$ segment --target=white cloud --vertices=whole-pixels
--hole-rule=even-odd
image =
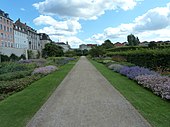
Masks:
[[[34,20],[33,22],[37,25],[42,25],[46,26],[41,29],[37,31],[40,32],[44,32],[51,35],[63,35],[68,36],[77,34],[81,29],[81,25],[78,21],[77,19],[70,19],[62,21],[58,21],[53,18],[50,16],[41,15],[35,19]]]
[[[116,27],[111,27],[104,29],[104,32],[102,33],[93,35],[92,37],[87,40],[90,41],[96,41],[97,43],[100,41],[104,42],[103,41],[109,38],[110,39],[116,42],[117,41],[126,41],[126,39],[127,35],[132,33],[139,37],[140,40],[143,41],[148,40],[146,41],[157,40],[170,40],[170,3],[168,3],[166,7],[158,7],[150,10],[144,14],[135,18],[135,19],[132,23],[126,24],[122,24]]]
[[[74,48],[79,46],[80,44],[84,43],[84,42],[75,36],[81,29],[81,24],[79,23],[77,18],[67,19],[62,21],[58,21],[50,16],[41,15],[35,19],[33,21],[35,25],[39,25],[43,26],[43,28],[38,30],[39,33],[47,33],[53,41],[67,42],[68,41],[71,46],[72,47]]]
[[[97,18],[105,13],[105,11],[110,10],[122,9],[126,11],[134,8],[137,4],[137,2],[138,0],[102,0],[45,0],[45,1],[33,4],[33,5],[41,14],[56,15],[60,16],[61,17],[75,17],[83,19],[97,19]]]
[[[72,49],[73,48],[78,48],[80,44],[86,43],[82,41],[82,40],[75,36],[69,36],[65,37],[67,36],[62,36],[50,35],[50,38],[55,41],[58,42],[58,41],[61,42],[68,42]]]
[[[24,8],[20,8],[21,11],[25,11],[25,9]]]

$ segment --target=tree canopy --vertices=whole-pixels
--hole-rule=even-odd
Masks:
[[[134,46],[139,45],[140,42],[138,37],[136,37],[132,34],[131,34],[127,36],[128,45],[130,46]]]
[[[101,46],[102,48],[107,49],[115,47],[114,46],[114,44],[108,39],[109,40],[105,40],[103,44]]]
[[[54,43],[48,43],[44,46],[46,47],[42,50],[42,56],[45,57],[57,57],[65,55],[64,54],[62,49],[63,48],[59,46]]]

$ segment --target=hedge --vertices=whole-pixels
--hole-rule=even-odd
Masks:
[[[158,49],[150,50],[146,49],[138,50],[129,51],[119,52],[111,52],[107,53],[107,56],[113,57],[114,60],[114,57],[119,57],[119,56],[124,58],[127,62],[130,62],[136,65],[152,69],[156,70],[161,69],[163,71],[164,71],[170,68],[170,48],[166,48],[168,49],[164,49],[160,50]]]

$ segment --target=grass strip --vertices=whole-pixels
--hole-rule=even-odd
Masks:
[[[135,81],[128,79],[128,78],[110,70],[104,65],[100,63],[95,62],[97,61],[90,60],[91,62],[101,73],[119,92],[138,110],[150,124],[154,127],[166,127],[170,126],[170,102],[165,100],[163,100],[159,97],[155,95],[150,91],[146,89],[145,89],[141,86],[138,85]]]
[[[67,64],[63,66],[57,71],[35,82],[23,90],[15,94],[0,102],[0,127],[25,127],[27,123],[33,116],[44,103],[49,97],[53,92],[76,63],[72,61]]]

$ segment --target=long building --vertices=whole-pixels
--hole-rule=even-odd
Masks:
[[[20,22],[20,19],[18,19],[14,24],[14,47],[17,48],[28,49],[29,48],[28,45],[28,41],[27,28],[26,24],[22,24],[24,23]]]
[[[13,30],[13,20],[9,18],[9,14],[4,12],[5,11],[0,10],[0,47],[14,47],[14,43]]]

